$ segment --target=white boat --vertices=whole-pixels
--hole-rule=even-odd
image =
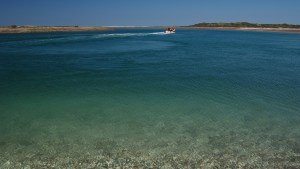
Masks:
[[[175,28],[171,28],[169,27],[163,32],[167,34],[175,33],[176,31],[176,29]]]

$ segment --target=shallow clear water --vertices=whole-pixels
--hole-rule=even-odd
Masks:
[[[136,161],[139,156],[151,161],[161,159],[161,164],[176,165],[170,162],[175,159],[194,160],[197,166],[229,166],[229,159],[235,165],[267,168],[272,166],[291,167],[300,165],[300,34],[260,32],[179,29],[176,34],[165,35],[158,29],[118,29],[113,31],[97,32],[22,34],[0,34],[0,158],[0,162],[7,166],[7,159],[14,164],[37,160],[36,153],[43,157],[51,158],[58,164],[64,164],[61,159],[71,158],[73,163],[84,157],[92,159],[99,155],[113,157],[115,161],[120,159],[114,155],[125,150],[131,152],[123,155]]]

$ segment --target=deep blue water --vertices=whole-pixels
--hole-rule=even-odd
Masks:
[[[42,144],[48,141],[62,141],[66,144],[84,139],[88,142],[96,138],[108,138],[123,146],[147,151],[156,147],[158,154],[166,150],[184,152],[189,145],[198,145],[192,150],[199,152],[211,152],[217,148],[225,153],[232,149],[245,149],[250,153],[274,154],[279,151],[290,153],[300,153],[296,148],[300,143],[300,34],[284,33],[180,29],[174,34],[166,35],[159,29],[117,29],[111,31],[95,32],[15,34],[0,34],[0,141],[3,145],[32,142]],[[156,146],[165,143],[177,142],[175,147],[168,144],[159,148]],[[227,143],[220,147],[215,145],[223,140]],[[238,140],[245,139],[246,149]],[[278,137],[290,142],[278,141]],[[3,153],[11,150],[3,148]],[[183,139],[187,145],[178,141]],[[230,136],[232,140],[225,139]]]

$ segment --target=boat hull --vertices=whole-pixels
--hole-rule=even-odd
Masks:
[[[174,31],[166,31],[163,33],[167,34],[171,34],[176,32]]]

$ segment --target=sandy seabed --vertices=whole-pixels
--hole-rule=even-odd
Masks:
[[[300,136],[297,129],[300,124],[293,124],[295,128],[290,128],[284,124],[281,126],[273,126],[275,119],[272,121],[262,118],[258,121],[246,114],[233,124],[229,119],[220,121],[212,116],[199,119],[192,118],[187,116],[176,119],[169,118],[169,120],[149,119],[145,123],[141,122],[139,129],[137,122],[129,122],[123,123],[118,120],[97,124],[96,120],[84,119],[75,123],[56,120],[51,122],[47,121],[31,121],[30,124],[23,123],[15,124],[10,124],[16,128],[9,131],[15,133],[0,140],[0,168],[6,169],[11,168],[103,168],[210,168],[245,168],[296,169],[300,168]],[[19,128],[25,125],[31,131],[22,131]],[[84,121],[89,120],[89,125]]]

